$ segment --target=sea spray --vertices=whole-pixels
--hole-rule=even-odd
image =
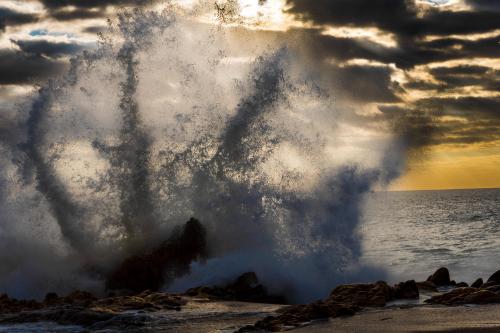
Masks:
[[[12,155],[25,154],[22,163],[14,159],[19,174],[9,179],[14,169],[9,166],[2,176],[9,193],[2,195],[2,206],[9,213],[2,216],[2,238],[8,239],[8,246],[25,247],[25,252],[13,261],[3,254],[0,259],[5,265],[0,278],[0,288],[17,296],[38,296],[50,290],[61,291],[77,288],[103,288],[105,278],[116,265],[129,255],[150,249],[169,237],[172,230],[194,215],[207,229],[208,262],[192,262],[191,272],[164,288],[179,291],[201,284],[228,282],[243,272],[254,271],[272,292],[285,293],[294,301],[304,301],[324,296],[338,282],[369,280],[383,276],[379,270],[358,265],[361,249],[357,232],[363,195],[379,182],[390,180],[402,155],[387,157],[387,149],[370,150],[363,146],[363,140],[378,141],[381,147],[391,146],[386,140],[367,134],[352,135],[352,140],[344,139],[346,112],[336,108],[332,92],[309,67],[310,61],[285,42],[267,44],[264,51],[246,48],[236,32],[224,26],[211,26],[186,13],[178,14],[173,7],[160,13],[143,10],[123,11],[95,51],[89,51],[73,61],[72,69],[65,78],[54,81],[41,89],[24,121],[24,140],[17,145],[5,145]],[[31,287],[21,292],[13,277],[21,274]],[[32,223],[39,225],[38,232],[51,234],[39,238],[29,229]],[[34,186],[23,180],[29,169],[33,170]],[[13,227],[21,218],[24,230],[15,232]],[[37,205],[24,204],[36,197]]]

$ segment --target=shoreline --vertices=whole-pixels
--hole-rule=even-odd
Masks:
[[[50,292],[42,302],[12,299],[5,295],[0,295],[0,333],[7,332],[27,333],[35,331],[69,333],[98,332],[149,332],[216,333],[269,332],[287,331],[310,333],[344,332],[349,333],[386,333],[397,332],[412,333],[447,332],[451,333],[484,332],[500,332],[500,270],[489,277],[485,283],[480,277],[470,287],[467,283],[451,281],[448,269],[442,266],[424,281],[418,282],[410,280],[393,285],[380,281],[372,283],[339,285],[333,289],[328,297],[306,304],[288,304],[284,296],[269,294],[254,272],[244,273],[233,282],[224,286],[202,286],[190,289],[182,294],[171,294],[164,292],[147,290],[139,293],[121,293],[99,298],[85,291],[77,291],[62,297]]]
[[[484,305],[463,305],[454,307],[430,305],[419,305],[408,307],[391,307],[379,309],[370,309],[362,311],[350,317],[336,318],[317,322],[313,325],[297,328],[292,332],[303,333],[329,333],[333,332],[340,333],[355,333],[359,332],[382,333],[394,333],[398,332],[405,333],[473,333],[500,332],[500,304],[486,304]]]

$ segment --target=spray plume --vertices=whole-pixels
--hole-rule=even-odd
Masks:
[[[177,291],[205,283],[224,283],[247,271],[255,271],[264,284],[274,292],[285,293],[294,301],[304,301],[324,296],[336,283],[380,277],[382,271],[358,264],[361,248],[357,232],[363,195],[381,180],[385,181],[401,164],[387,158],[386,150],[364,154],[362,144],[342,141],[343,113],[336,109],[328,88],[310,70],[304,55],[285,43],[266,45],[267,51],[248,49],[245,58],[238,55],[246,42],[238,39],[238,33],[223,26],[212,27],[198,21],[195,14],[179,13],[171,6],[161,13],[138,10],[121,12],[97,50],[88,52],[73,60],[71,69],[65,78],[53,81],[39,91],[24,121],[24,140],[17,145],[2,145],[12,160],[0,172],[8,190],[2,196],[1,206],[9,213],[2,216],[1,237],[25,249],[14,264],[3,254],[0,258],[2,263],[11,262],[0,274],[0,288],[23,297],[13,276],[29,275],[32,296],[39,296],[50,289],[79,288],[102,288],[111,267],[137,251],[146,251],[170,236],[174,229],[193,215],[206,227],[207,261],[191,263],[191,269],[165,288]],[[37,232],[51,234],[40,237],[29,228],[35,218],[40,226]],[[31,255],[43,265],[51,262],[58,271],[32,264]],[[16,231],[13,227],[20,219],[24,228]],[[19,210],[28,209],[33,216]],[[23,155],[22,163],[15,156]]]

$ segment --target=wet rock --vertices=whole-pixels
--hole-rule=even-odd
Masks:
[[[432,282],[430,281],[424,281],[420,282],[416,282],[417,288],[420,290],[425,290],[434,292],[438,292],[437,286]]]
[[[478,278],[475,282],[471,284],[471,287],[478,288],[480,288],[483,284],[483,280],[482,278]]]
[[[238,277],[234,282],[225,286],[221,287],[216,286],[210,287],[205,286],[188,289],[185,294],[189,296],[199,297],[203,297],[215,300],[227,300],[262,303],[277,304],[288,304],[286,298],[278,295],[271,295],[264,286],[260,284],[257,275],[253,272],[247,272]]]
[[[126,331],[128,327],[135,327],[143,324],[146,313],[159,310],[179,310],[186,302],[181,296],[164,293],[147,291],[133,296],[118,296],[99,299],[90,293],[82,291],[76,291],[64,297],[59,297],[54,293],[47,294],[43,303],[32,301],[20,301],[12,299],[5,295],[0,296],[0,323],[19,323],[49,321],[67,325],[78,325],[86,327],[106,327],[122,331]],[[141,317],[137,315],[137,311],[141,311],[145,314]]]
[[[62,299],[63,302],[67,304],[73,304],[83,306],[88,306],[98,299],[96,297],[90,293],[85,291],[81,291],[77,290],[68,295]]]
[[[284,308],[277,316],[269,316],[257,322],[256,324],[242,328],[239,332],[264,331],[279,331],[304,324],[312,320],[339,317],[341,316],[352,315],[364,307],[381,307],[394,298],[394,289],[385,282],[380,281],[373,284],[358,284],[340,285],[333,290],[328,298],[308,304],[302,305],[295,305]]]
[[[443,267],[440,267],[435,273],[428,277],[427,281],[429,281],[433,283],[437,286],[442,286],[449,285],[451,284],[449,272],[447,268]]]
[[[24,311],[34,310],[42,308],[42,304],[36,301],[32,300],[18,300],[13,298],[9,298],[9,296],[5,294],[0,294],[0,313],[15,313],[19,312]]]
[[[189,267],[192,261],[201,260],[206,259],[206,241],[205,237],[206,233],[204,228],[198,220],[191,218],[184,226],[182,230],[178,230],[165,242],[148,253],[134,255],[126,259],[111,273],[106,282],[106,287],[111,290],[127,290],[135,292],[141,292],[145,290],[157,290],[177,277],[181,276],[189,272]]]
[[[489,291],[493,292],[500,293],[500,285],[491,285],[493,286],[481,287],[480,289],[488,290]]]
[[[408,281],[399,283],[400,284],[395,285],[394,290],[394,297],[398,299],[414,299],[419,298],[419,291],[416,283],[413,279]]]
[[[440,295],[435,296],[426,301],[427,302],[433,304],[453,305],[470,304],[481,304],[496,303],[500,303],[500,294],[489,290],[479,289],[471,287],[464,287],[462,288],[457,288],[447,293]]]
[[[465,287],[463,288],[458,288],[454,289],[449,292],[439,295],[434,296],[427,300],[426,301],[427,303],[436,304],[451,305],[455,305],[464,304],[465,297],[477,291],[478,289],[470,287]]]
[[[500,295],[497,293],[487,290],[479,290],[477,291],[472,293],[464,297],[464,303],[477,304],[481,304],[500,303]]]
[[[394,299],[394,290],[383,281],[379,281],[373,284],[357,284],[341,285],[335,288],[331,293],[327,301],[343,304],[348,304],[363,307],[376,307],[383,306],[390,300]]]
[[[466,287],[470,286],[468,284],[464,282],[461,282],[454,285],[456,286],[454,287],[458,288],[462,287]]]

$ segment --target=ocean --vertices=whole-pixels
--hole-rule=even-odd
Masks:
[[[452,279],[469,283],[480,277],[486,279],[494,272],[500,269],[500,189],[475,189],[467,190],[415,191],[399,192],[373,192],[366,198],[363,221],[359,231],[363,239],[363,253],[362,262],[384,268],[387,272],[389,282],[395,282],[409,279],[424,280],[438,268],[444,266],[448,268]]]

